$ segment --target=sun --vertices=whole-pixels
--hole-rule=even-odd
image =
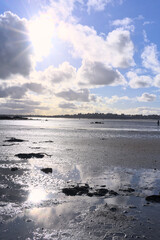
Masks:
[[[46,57],[50,53],[52,46],[52,41],[54,30],[54,24],[53,19],[48,15],[44,14],[30,21],[29,26],[29,34],[30,38],[34,51],[35,56],[37,61],[41,61],[43,57]]]

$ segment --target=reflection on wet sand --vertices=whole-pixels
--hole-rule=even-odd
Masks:
[[[47,199],[47,196],[45,191],[43,190],[45,189],[35,189],[37,188],[30,190],[29,196],[28,197],[28,201],[32,203],[39,203]]]
[[[59,239],[60,233],[68,236],[68,239],[74,239],[73,237],[83,234],[83,239],[87,238],[89,231],[94,240],[106,235],[108,237],[115,235],[116,237],[119,230],[121,234],[118,239],[123,239],[125,235],[128,236],[136,228],[136,234],[132,236],[142,236],[141,231],[145,237],[146,225],[140,227],[136,224],[145,223],[145,214],[150,218],[150,224],[146,222],[148,229],[151,225],[156,224],[156,212],[153,217],[152,211],[154,211],[155,207],[152,203],[147,205],[145,199],[145,195],[153,193],[157,193],[160,182],[159,178],[160,174],[160,170],[144,169],[139,169],[141,170],[116,167],[108,167],[103,173],[101,172],[99,176],[94,177],[94,171],[87,176],[87,171],[84,166],[72,166],[72,168],[64,168],[64,166],[53,167],[53,174],[46,174],[39,171],[35,178],[34,172],[27,172],[28,190],[29,191],[27,200],[24,204],[5,206],[6,212],[4,213],[5,217],[7,213],[11,216],[16,216],[18,212],[26,212],[17,218],[13,218],[13,225],[18,221],[24,221],[23,230],[27,231],[25,224],[32,226],[34,236],[38,236],[45,239],[48,233],[55,236],[49,239]],[[65,186],[77,183],[77,179],[82,183],[88,183],[92,187],[106,186],[104,187],[118,192],[118,196],[94,196],[91,198],[82,194],[81,196],[66,196],[62,192],[62,188]],[[2,216],[4,208],[2,202],[0,207]],[[8,235],[12,229],[9,222],[8,225]],[[36,230],[36,226],[41,227],[41,230]],[[98,222],[102,222],[105,221],[101,227]],[[42,175],[43,177],[44,183],[40,181]],[[107,233],[104,233],[104,229],[107,229]],[[116,230],[113,226],[117,224]],[[78,176],[78,178],[74,178],[74,176]],[[33,235],[30,236],[32,240]],[[23,175],[19,176],[23,178]]]

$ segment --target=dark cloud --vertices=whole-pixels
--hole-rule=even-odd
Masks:
[[[71,103],[63,103],[59,104],[60,109],[61,108],[68,109],[76,109],[77,108],[75,104]]]
[[[32,65],[30,55],[32,54],[32,50],[30,46],[29,36],[27,30],[27,23],[25,19],[21,19],[16,15],[10,12],[6,12],[2,15],[0,15],[0,77],[1,79],[5,79],[9,77],[10,75],[15,74],[20,74],[24,76],[27,76],[32,68]]]
[[[27,83],[23,85],[23,86],[32,91],[38,93],[42,93],[44,89],[44,88],[41,84],[35,83]]]
[[[111,69],[110,67],[104,66],[106,65],[100,62],[96,62],[84,61],[82,65],[78,71],[78,77],[81,85],[91,84],[92,85],[111,85],[115,84],[116,85],[125,83],[125,79],[124,78],[120,73],[119,71]]]
[[[0,110],[1,114],[30,114],[35,112],[35,110],[49,110],[49,108],[47,107],[40,106],[40,102],[27,100],[24,100],[20,101],[9,101],[5,103],[1,103],[0,106]]]
[[[69,71],[68,73],[66,72],[59,71],[55,71],[52,76],[52,79],[53,83],[58,83],[71,78],[72,76],[72,75]]]
[[[88,89],[82,89],[78,91],[73,91],[72,89],[68,89],[70,90],[60,92],[55,95],[59,97],[60,97],[68,101],[79,101],[84,102],[95,101],[96,99],[97,98],[93,95],[90,95],[90,93]]]
[[[137,101],[144,102],[150,102],[155,101],[156,97],[156,95],[154,94],[147,93],[143,93],[142,96],[137,98],[139,100]]]
[[[27,89],[23,87],[17,86],[11,86],[13,87],[1,88],[0,86],[0,98],[6,98],[8,97],[20,99],[21,98],[26,94]]]
[[[37,106],[41,104],[41,102],[39,101],[27,100],[29,99],[25,100],[18,100],[16,99],[15,98],[14,103],[18,103],[28,105]]]
[[[0,98],[5,98],[9,97],[15,99],[19,99],[23,98],[28,90],[38,93],[41,93],[44,89],[42,85],[41,84],[33,83],[26,83],[28,84],[24,84],[20,86],[13,86],[4,88],[0,87]]]

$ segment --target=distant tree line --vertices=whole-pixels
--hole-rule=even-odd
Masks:
[[[32,117],[37,117],[54,118],[69,118],[84,119],[82,118],[89,119],[156,119],[156,120],[160,119],[160,115],[152,114],[154,115],[144,115],[138,114],[136,115],[120,114],[106,113],[108,114],[102,113],[89,113],[85,114],[79,113],[78,114],[74,114],[56,115],[49,116],[45,115],[0,115],[0,120],[26,120],[31,118]]]
[[[121,114],[117,114],[107,113],[108,114],[100,113],[89,113],[85,114],[79,113],[78,114],[74,114],[70,115],[69,114],[63,115],[56,115],[51,117],[61,118],[59,117],[64,118],[78,118],[82,119],[80,118],[97,119],[160,119],[160,115],[140,115],[142,114],[136,115]]]
[[[28,118],[24,116],[20,115],[0,115],[0,120],[28,120]]]

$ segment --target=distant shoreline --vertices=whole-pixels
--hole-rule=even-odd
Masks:
[[[106,113],[108,114],[100,113],[92,113],[84,114],[78,113],[80,114],[75,114],[71,115],[67,114],[63,115],[54,115],[50,116],[42,115],[0,115],[0,120],[33,120],[31,119],[36,117],[45,118],[63,118],[80,119],[114,119],[135,120],[154,120],[158,120],[160,119],[160,115],[130,115],[120,114],[116,114]]]

